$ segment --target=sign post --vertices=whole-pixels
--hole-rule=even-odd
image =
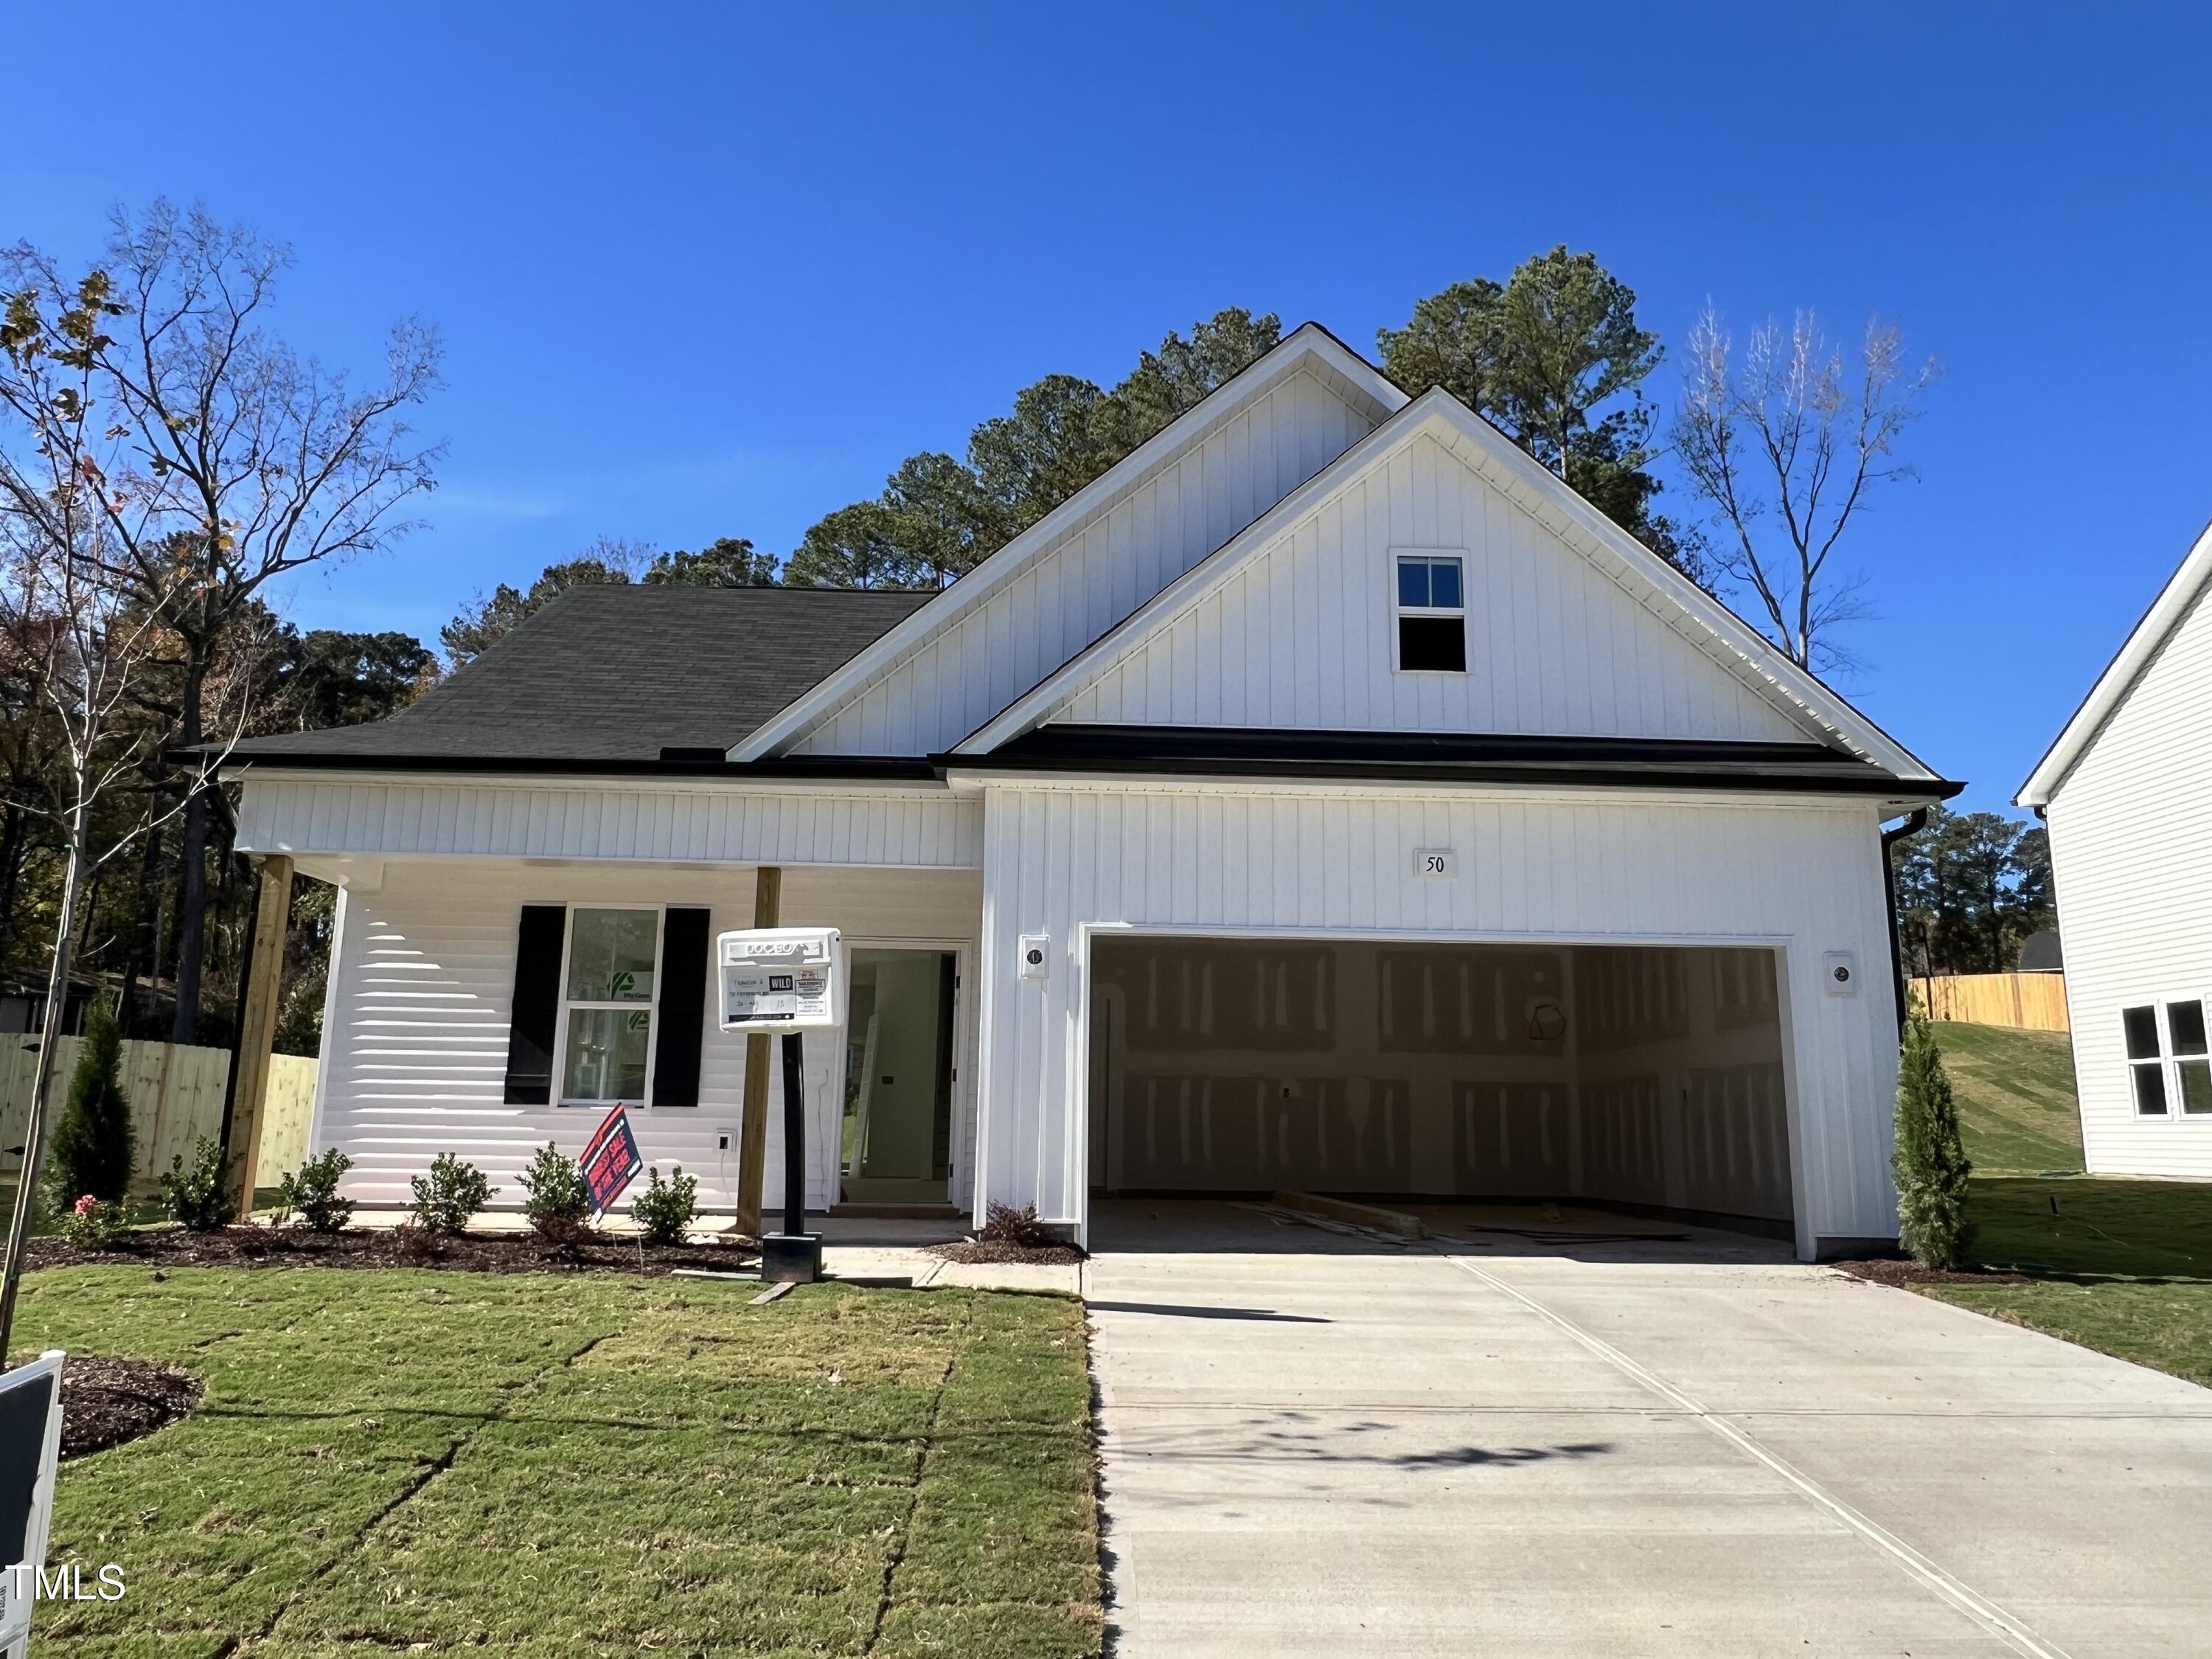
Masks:
[[[40,1571],[45,1564],[60,1442],[62,1418],[60,1384],[64,1353],[55,1349],[0,1375],[0,1659],[21,1659],[26,1653]]]
[[[803,1030],[835,1028],[840,1022],[844,961],[840,933],[834,928],[778,927],[725,933],[717,942],[723,1030],[781,1033],[784,1091],[785,1225],[782,1231],[763,1236],[762,1277],[770,1282],[811,1283],[821,1276],[821,1237],[805,1231],[806,1152],[803,1078]]]

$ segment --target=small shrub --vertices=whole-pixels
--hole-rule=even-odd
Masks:
[[[588,1231],[592,1207],[590,1192],[580,1163],[560,1153],[555,1144],[550,1141],[535,1153],[530,1166],[517,1177],[527,1197],[523,1209],[526,1217],[542,1239],[554,1245],[571,1245]]]
[[[994,1201],[987,1206],[986,1222],[977,1237],[983,1243],[1011,1244],[1025,1248],[1038,1248],[1058,1242],[1051,1229],[1039,1219],[1033,1205],[1024,1205],[1018,1208]]]
[[[189,1231],[202,1232],[218,1231],[234,1219],[233,1205],[224,1188],[228,1161],[218,1141],[204,1134],[197,1139],[190,1167],[181,1154],[173,1158],[171,1170],[159,1178],[169,1216]]]
[[[110,1203],[125,1199],[134,1160],[135,1138],[127,1098],[119,1083],[120,1035],[104,996],[92,1000],[64,1106],[48,1144],[49,1193],[57,1208],[67,1206],[85,1194]]]
[[[304,1161],[297,1170],[283,1176],[279,1187],[277,1208],[280,1222],[296,1212],[301,1224],[313,1232],[337,1233],[348,1224],[356,1206],[353,1201],[338,1196],[338,1186],[345,1172],[352,1167],[352,1159],[334,1147]]]
[[[487,1205],[494,1191],[480,1169],[448,1153],[441,1153],[434,1158],[428,1176],[412,1177],[410,1185],[414,1199],[413,1215],[417,1224],[429,1231],[457,1234],[465,1231],[470,1220]]]
[[[1963,1149],[1955,1102],[1929,1021],[1916,1013],[1908,1023],[1901,1054],[1893,1167],[1899,1198],[1899,1243],[1923,1267],[1952,1271],[1966,1265],[1969,1231],[1965,1212],[1967,1183],[1972,1167]]]
[[[636,1197],[630,1212],[645,1243],[659,1245],[682,1243],[696,1215],[697,1179],[685,1176],[678,1164],[673,1167],[672,1179],[664,1184],[655,1166],[648,1169],[649,1187]]]
[[[76,1248],[88,1251],[112,1251],[122,1248],[131,1237],[125,1206],[120,1201],[104,1201],[88,1194],[80,1196],[61,1220],[60,1235]]]

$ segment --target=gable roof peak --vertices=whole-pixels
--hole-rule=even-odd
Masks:
[[[2039,809],[2046,805],[2141,680],[2212,581],[2212,524],[2198,534],[2186,555],[2014,798],[2016,805]]]
[[[758,760],[799,739],[883,668],[946,627],[1027,568],[1073,528],[1113,503],[1172,459],[1298,372],[1316,372],[1340,398],[1367,403],[1378,423],[1403,410],[1410,400],[1382,371],[1318,323],[1308,320],[1154,435],[933,598],[926,605],[729,750],[731,761]]]

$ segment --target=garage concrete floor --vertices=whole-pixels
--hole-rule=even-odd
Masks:
[[[1130,1658],[1361,1653],[1579,1659],[1590,1656],[2197,1656],[2212,1651],[2212,1392],[1922,1297],[1790,1262],[1782,1247],[1721,1234],[1559,1247],[1467,1230],[1466,1212],[1423,1212],[1451,1240],[1400,1249],[1278,1222],[1228,1204],[1121,1201],[1094,1207],[1094,1260],[1085,1270],[1102,1396],[1114,1653]]]

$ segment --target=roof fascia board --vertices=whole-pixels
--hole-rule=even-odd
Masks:
[[[1071,531],[1114,504],[1164,463],[1200,441],[1224,422],[1297,373],[1315,368],[1368,397],[1389,417],[1409,402],[1405,393],[1320,325],[1309,321],[1267,354],[984,561],[728,750],[732,763],[762,759],[798,739],[923,641],[945,629]]]
[[[2014,796],[2014,804],[2033,808],[2045,807],[2126,699],[2212,580],[2212,524],[2200,533],[2186,555]]]
[[[438,787],[500,791],[605,789],[632,794],[641,793],[732,795],[802,795],[812,798],[878,799],[915,796],[942,799],[947,788],[941,777],[882,782],[829,775],[818,779],[689,774],[641,775],[637,773],[548,770],[507,772],[236,765],[222,769],[222,782],[338,786],[349,788]]]
[[[1218,586],[1242,559],[1318,507],[1385,453],[1427,434],[1448,432],[1474,449],[1474,458],[1462,454],[1483,476],[1559,528],[1562,519],[1585,544],[1576,550],[1603,554],[1600,566],[1647,609],[1654,609],[1621,578],[1637,580],[1700,624],[1720,650],[1707,651],[1773,706],[1824,741],[1836,741],[1909,781],[1938,781],[1932,770],[1819,680],[1782,657],[1741,619],[1603,516],[1497,429],[1441,389],[1432,387],[1127,618],[955,747],[954,754],[982,754],[1043,719],[1115,660]],[[1489,474],[1480,461],[1492,462],[1507,471],[1504,480]]]
[[[1225,796],[1291,795],[1358,799],[1382,793],[1462,799],[1473,796],[1553,804],[1565,798],[1595,802],[1796,810],[1810,807],[1863,812],[1879,807],[1884,818],[1898,815],[1890,799],[1930,805],[1937,798],[1904,787],[1892,798],[1848,791],[1692,788],[1654,782],[1618,786],[1580,783],[1540,784],[1478,781],[1193,777],[1170,774],[1077,773],[951,766],[946,771],[947,784],[957,793],[983,793],[994,789],[1082,793],[1121,793]]]

